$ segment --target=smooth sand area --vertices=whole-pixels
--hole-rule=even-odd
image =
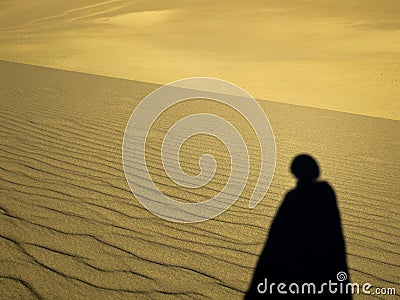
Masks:
[[[400,122],[396,121],[266,101],[259,101],[269,118],[276,137],[277,153],[277,168],[271,187],[262,202],[253,210],[247,208],[246,192],[227,212],[212,220],[196,224],[179,224],[166,221],[151,214],[135,199],[126,182],[121,161],[122,138],[127,121],[134,108],[142,98],[158,86],[151,84],[0,61],[0,135],[1,139],[0,196],[0,299],[31,298],[68,299],[241,299],[249,284],[258,256],[262,249],[270,223],[284,195],[295,183],[288,170],[291,159],[300,152],[312,153],[318,160],[322,170],[322,178],[327,179],[335,189],[341,211],[352,282],[369,282],[376,287],[396,287],[399,293],[400,239],[400,206],[399,199],[400,157],[399,146]],[[183,150],[183,163],[190,170],[197,162],[199,148],[195,144]],[[157,153],[150,148],[149,153],[154,169],[162,163],[156,161]],[[202,195],[185,193],[186,200],[199,201]],[[354,296],[354,299],[387,299],[383,296]],[[222,179],[208,190],[211,194],[223,184]],[[162,185],[165,179],[155,170],[154,178]],[[226,168],[226,161],[222,160],[221,173]],[[161,125],[158,135],[164,133]],[[218,154],[218,148],[211,148]]]
[[[400,74],[399,62],[400,46],[400,0],[338,0],[332,1],[310,0],[281,0],[221,1],[143,0],[73,0],[65,1],[43,0],[2,0],[0,4],[0,59],[4,60],[88,73],[164,84],[179,79],[198,76],[216,77],[236,83],[258,98],[288,103],[400,120],[399,82]]]

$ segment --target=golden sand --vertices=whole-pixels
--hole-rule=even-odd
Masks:
[[[239,85],[258,98],[400,120],[399,88],[400,84],[399,56],[400,52],[400,0],[339,0],[331,1],[309,0],[281,0],[221,1],[141,0],[75,0],[63,1],[41,0],[3,0],[0,4],[0,59],[10,61],[162,84],[188,77],[201,76],[221,78]]]
[[[347,246],[351,280],[360,283],[369,282],[376,287],[395,287],[400,290],[398,272],[400,261],[400,229],[398,221],[400,213],[398,182],[400,173],[399,141],[400,123],[395,121],[265,101],[258,101],[270,119],[275,134],[277,147],[277,166],[272,185],[262,202],[255,209],[249,209],[246,193],[227,211],[213,220],[196,224],[180,224],[166,221],[151,214],[134,198],[126,182],[121,161],[121,148],[124,129],[131,113],[140,100],[158,86],[145,83],[12,63],[2,61],[0,65],[0,126],[1,142],[0,193],[0,299],[30,298],[67,299],[205,299],[241,299],[248,286],[259,254],[265,241],[270,223],[286,191],[296,184],[288,172],[289,163],[297,153],[306,152],[313,154],[321,165],[322,177],[331,183],[337,194]],[[194,140],[182,149],[182,163],[187,172],[195,175],[198,154],[207,149],[197,148],[199,141]],[[223,148],[218,146],[209,149],[221,158],[216,182],[208,187],[210,195],[224,183],[223,174],[228,167]],[[199,201],[201,195],[186,191],[181,195],[189,201]],[[161,184],[167,182],[157,168],[152,168],[154,178]],[[148,149],[154,167],[159,166],[157,150]]]

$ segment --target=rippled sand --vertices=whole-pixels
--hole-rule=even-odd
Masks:
[[[137,202],[126,183],[121,160],[121,145],[125,126],[133,109],[142,98],[158,86],[151,84],[6,62],[0,63],[0,132],[1,136],[0,199],[0,298],[9,299],[22,298],[77,299],[89,298],[174,299],[240,299],[246,290],[259,254],[262,249],[271,220],[285,192],[295,184],[287,170],[292,157],[301,152],[309,152],[316,156],[322,168],[322,174],[335,188],[342,215],[352,282],[368,282],[378,287],[395,287],[400,291],[398,270],[400,263],[399,188],[400,163],[399,147],[400,121],[395,121],[265,101],[259,101],[269,118],[275,133],[278,158],[276,172],[270,189],[261,203],[253,210],[247,208],[246,193],[226,212],[215,219],[197,224],[179,224],[166,221],[151,214]],[[196,173],[196,158],[200,149],[188,144],[182,165]],[[165,180],[156,169],[161,163],[152,159],[155,180],[162,184]],[[200,200],[203,195],[185,193],[186,200]],[[208,190],[217,189],[224,183],[223,176]],[[157,153],[150,148],[148,156],[157,159]],[[221,173],[225,171],[226,163],[223,159]],[[368,299],[385,297],[369,296]]]

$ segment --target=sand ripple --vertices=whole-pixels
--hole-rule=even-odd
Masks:
[[[295,183],[286,171],[291,158],[299,152],[310,152],[318,158],[325,178],[335,187],[341,209],[352,281],[369,282],[378,287],[396,287],[400,291],[398,270],[400,263],[400,230],[399,223],[400,209],[398,183],[400,172],[399,142],[400,122],[264,101],[260,102],[270,118],[277,140],[278,157],[276,174],[271,187],[262,203],[253,210],[247,209],[247,199],[241,198],[230,210],[213,220],[197,224],[175,224],[152,215],[135,200],[126,183],[121,162],[121,144],[126,123],[135,105],[156,85],[5,62],[1,62],[0,99],[2,108],[0,112],[1,159],[0,172],[0,296],[7,299],[24,298],[58,298],[205,299],[240,299],[247,288],[259,253],[262,248],[270,222],[284,194]],[[150,147],[149,160],[157,166],[156,151]],[[197,163],[187,156],[186,161],[188,168],[196,169]],[[220,187],[218,182],[205,192],[212,194]],[[163,184],[163,179],[154,167],[156,180]],[[199,154],[193,146],[193,158]],[[189,198],[203,195],[194,193]]]

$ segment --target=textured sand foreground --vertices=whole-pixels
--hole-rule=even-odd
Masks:
[[[400,122],[318,109],[260,101],[271,122],[276,138],[278,160],[274,181],[264,200],[253,211],[247,208],[246,192],[230,210],[215,219],[197,224],[179,224],[166,221],[151,214],[137,202],[126,183],[121,161],[121,147],[124,130],[131,113],[139,101],[158,86],[144,83],[6,62],[0,62],[0,132],[1,136],[0,197],[0,298],[93,299],[101,298],[162,299],[240,299],[246,290],[259,254],[265,241],[268,227],[284,194],[295,183],[287,171],[291,158],[300,152],[309,152],[316,156],[322,168],[322,174],[335,188],[341,210],[352,282],[369,282],[377,287],[396,287],[399,294],[400,236],[399,217],[400,213],[399,192],[400,164],[399,146]],[[188,145],[186,163],[189,168],[199,149]],[[388,298],[384,296],[369,295],[354,298]],[[149,157],[157,159],[157,154],[150,149]],[[186,195],[187,198],[199,199],[200,195]],[[164,178],[154,175],[162,185]]]

